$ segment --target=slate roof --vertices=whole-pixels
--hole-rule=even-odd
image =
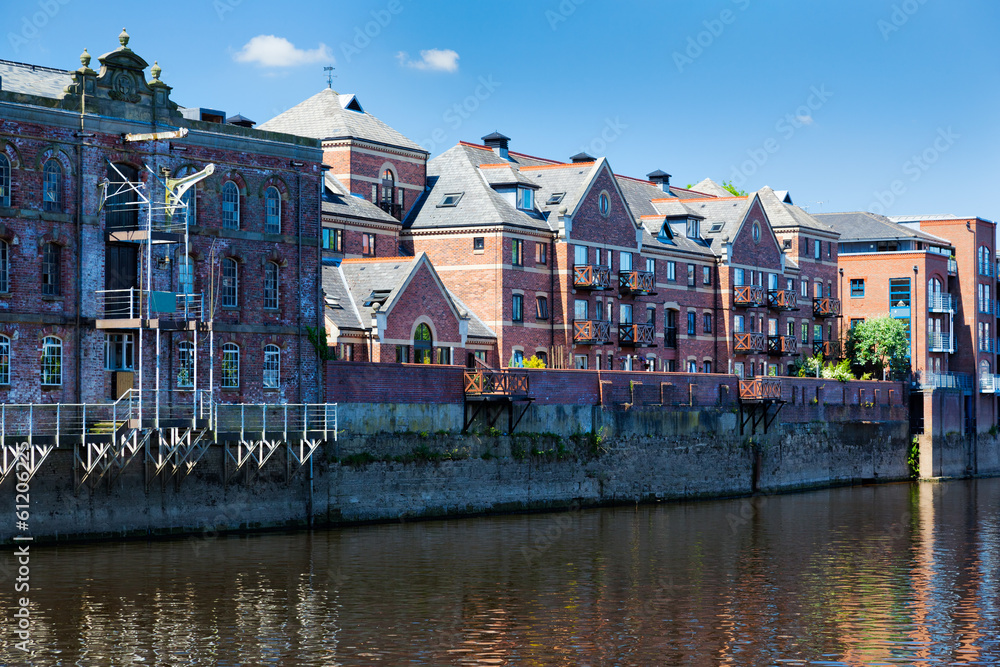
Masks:
[[[864,211],[856,212],[814,214],[814,217],[829,225],[834,229],[839,232],[841,241],[915,239],[920,239],[951,246],[949,241],[922,231],[899,224],[882,215]]]
[[[719,197],[732,197],[733,194],[708,177],[699,182],[690,189],[710,196]]]
[[[57,99],[63,98],[65,88],[73,82],[72,73],[68,71],[4,60],[0,60],[0,90],[5,91]]]
[[[347,189],[338,179],[330,174],[325,175],[325,190],[322,205],[323,213],[352,218],[378,221],[383,223],[400,224],[396,219],[376,205],[366,199],[354,196]]]
[[[425,149],[369,113],[345,108],[341,98],[355,99],[353,95],[343,96],[330,89],[324,90],[256,127],[261,130],[273,131],[323,140],[351,137],[426,153]]]
[[[570,214],[574,213],[586,192],[589,183],[603,167],[603,158],[593,163],[584,163],[530,166],[522,167],[521,172],[540,188],[536,195],[536,207],[549,214],[556,212],[564,205]],[[558,193],[565,193],[559,204],[546,204],[550,197]]]
[[[339,330],[348,329],[361,330],[365,328],[362,324],[360,315],[347,284],[340,266],[331,266],[323,265],[322,270],[322,283],[326,305],[325,314]]]
[[[784,202],[782,194],[766,186],[757,192],[764,207],[771,225],[774,229],[786,227],[800,227],[827,232],[835,232],[833,227],[798,207]],[[786,196],[788,191],[782,191]]]
[[[673,238],[671,242],[665,243],[660,240],[660,233],[667,216],[688,216],[692,214],[683,204],[681,199],[671,198],[656,184],[618,175],[616,179],[630,209],[643,227],[643,245],[651,248],[674,249],[702,255],[715,255],[709,247],[688,238],[683,234],[686,230],[675,225],[671,227]],[[667,200],[658,202],[654,204],[654,200]]]
[[[521,174],[520,170],[516,169],[509,163],[502,164],[498,163],[490,165],[481,165],[480,169],[486,181],[492,186],[522,184],[537,187],[530,179]]]

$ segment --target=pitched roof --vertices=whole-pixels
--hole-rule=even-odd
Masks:
[[[824,232],[834,232],[833,227],[798,207],[784,202],[784,197],[766,185],[757,192],[766,211],[772,228],[801,227]]]
[[[709,178],[705,178],[690,189],[712,196],[719,197],[729,197],[733,196],[732,192],[724,188],[719,184]]]
[[[661,231],[668,216],[687,216],[692,214],[683,204],[681,199],[674,198],[666,199],[667,194],[662,191],[659,186],[649,182],[617,175],[617,181],[629,207],[643,227],[643,245],[651,248],[674,249],[705,255],[713,255],[713,251],[704,245],[686,237],[683,230],[671,228],[673,239],[669,243],[661,239]]]
[[[280,132],[323,140],[346,138],[355,138],[426,153],[427,151],[376,117],[362,110],[359,104],[351,104],[357,100],[354,95],[341,95],[330,89],[325,89],[320,92],[270,120],[259,125],[256,129]]]
[[[347,284],[340,265],[334,266],[323,265],[322,270],[322,285],[326,304],[325,309],[325,314],[338,329],[347,329],[362,330],[366,328],[361,321],[361,317]]]
[[[65,88],[73,82],[72,72],[58,69],[4,60],[0,60],[0,90],[7,92],[12,92],[56,99],[60,99],[64,97]]]
[[[884,216],[866,211],[853,212],[815,214],[812,216],[827,224],[840,233],[840,241],[915,239],[921,239],[951,246],[949,241],[913,228],[899,224]]]
[[[397,220],[379,207],[366,199],[354,196],[336,177],[328,173],[325,176],[325,188],[322,206],[323,213],[345,217],[377,221],[383,223],[400,224]]]

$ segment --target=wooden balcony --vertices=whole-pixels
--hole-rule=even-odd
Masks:
[[[741,354],[766,353],[767,349],[767,339],[765,334],[753,332],[739,332],[734,334],[734,353]]]
[[[621,271],[619,274],[619,290],[624,294],[654,295],[655,279],[655,273],[644,271]]]
[[[821,354],[824,360],[841,359],[841,351],[839,341],[814,341],[812,346],[813,354],[817,356]]]
[[[818,318],[828,318],[839,317],[841,314],[841,303],[839,299],[827,297],[817,298],[813,300],[813,306],[814,316]]]
[[[600,320],[574,320],[573,324],[574,330],[574,343],[584,345],[604,344],[610,342],[610,321]]]
[[[795,336],[778,335],[776,336],[768,336],[768,354],[775,356],[785,356],[796,355],[798,352],[798,342]]]
[[[610,267],[599,265],[588,265],[574,265],[574,287],[580,289],[600,290],[609,289],[611,286],[611,272]]]
[[[778,378],[766,377],[758,377],[739,381],[739,400],[746,402],[781,401],[781,383]]]
[[[780,289],[768,290],[768,304],[771,309],[780,310],[798,310],[797,301],[797,294],[794,290]]]
[[[468,396],[491,396],[502,397],[527,396],[529,388],[527,372],[522,372],[503,370],[476,370],[464,372],[465,384],[464,393]]]
[[[653,322],[646,324],[621,324],[618,328],[618,343],[620,346],[643,347],[655,347],[654,339],[655,333]]]
[[[762,286],[752,285],[734,286],[734,306],[739,307],[760,307],[765,305],[765,293]]]

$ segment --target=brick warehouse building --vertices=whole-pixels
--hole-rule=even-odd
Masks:
[[[308,402],[320,398],[316,354],[306,335],[306,326],[321,326],[319,278],[319,200],[323,154],[317,141],[249,128],[243,118],[227,125],[224,114],[206,109],[177,107],[155,64],[146,80],[147,63],[129,48],[129,36],[122,31],[119,48],[100,57],[100,72],[93,71],[85,51],[80,69],[69,71],[5,62],[0,64],[0,347],[4,347],[0,369],[0,391],[3,402],[105,403],[138,381],[140,343],[147,347],[142,357],[148,388],[159,364],[161,389],[181,392],[212,388],[219,402]],[[128,182],[149,195],[150,202],[163,202],[162,179],[194,174],[211,163],[216,171],[188,193],[187,245],[174,232],[139,232],[145,212],[134,201],[116,204],[109,195]],[[199,304],[198,325],[167,327],[165,307],[156,326],[135,319],[135,312],[113,313],[108,295],[125,293],[141,299],[188,294],[186,304]],[[172,132],[171,138],[126,138],[127,134]],[[150,262],[138,247],[151,243]],[[198,387],[193,386],[191,370],[200,369]]]

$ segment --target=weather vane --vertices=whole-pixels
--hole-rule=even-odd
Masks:
[[[336,69],[332,66],[326,66],[323,68],[326,73],[328,84],[328,88],[332,89],[332,80],[334,77],[333,71]]]

